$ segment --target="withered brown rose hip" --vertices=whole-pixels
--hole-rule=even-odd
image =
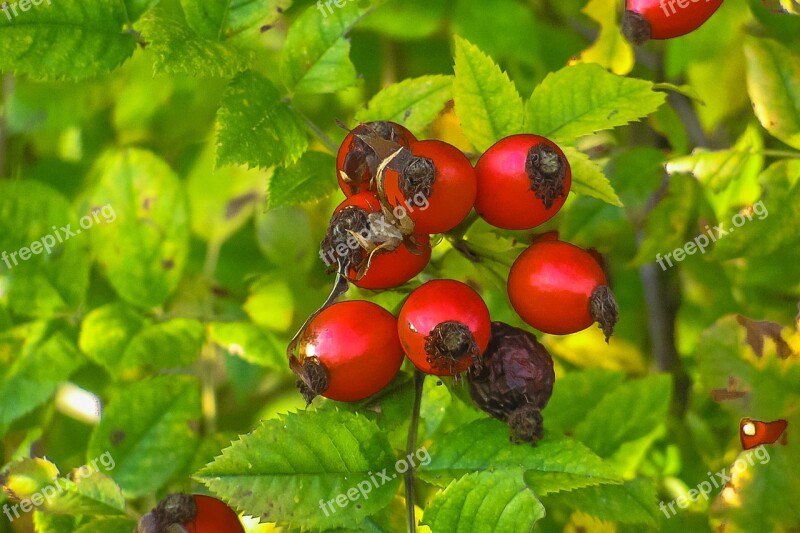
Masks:
[[[543,420],[540,411],[545,407],[551,396],[555,379],[551,356],[533,334],[501,322],[493,322],[491,328],[491,338],[484,355],[483,367],[479,369],[469,369],[468,378],[471,396],[478,407],[495,418],[508,423],[512,441],[536,443],[542,436]]]

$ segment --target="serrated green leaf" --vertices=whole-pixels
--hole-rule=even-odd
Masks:
[[[521,132],[523,120],[523,102],[514,84],[493,60],[474,45],[462,38],[456,37],[455,44],[455,79],[453,85],[453,95],[455,103],[455,112],[459,119],[464,134],[477,150],[483,151],[499,140],[509,135]]]
[[[600,166],[589,158],[586,154],[572,147],[564,146],[563,151],[569,162],[572,174],[571,192],[581,195],[591,196],[618,207],[623,207],[622,202]]]
[[[755,113],[764,128],[777,138],[789,145],[800,150],[800,57],[776,41],[761,38],[745,37],[745,51],[747,63],[747,76],[748,90]]]
[[[558,432],[572,432],[577,424],[585,418],[591,409],[607,394],[614,390],[623,382],[625,377],[623,373],[600,369],[590,369],[578,372],[571,372],[559,377],[558,386],[554,386],[553,395],[542,413],[548,430]]]
[[[420,132],[436,119],[447,103],[453,96],[453,76],[431,75],[407,79],[386,88],[374,96],[364,108],[358,111],[355,118],[360,122],[387,120],[402,124],[414,133]]]
[[[711,151],[700,148],[694,150],[691,155],[680,157],[669,161],[666,166],[667,172],[671,174],[678,173],[691,174],[709,187],[713,192],[719,192],[729,185],[733,180],[738,179],[744,174],[760,173],[764,163],[763,146],[763,141],[757,130],[751,127],[747,129],[737,142],[731,149],[725,150]]]
[[[357,81],[356,70],[349,57],[350,51],[350,42],[344,38],[355,23],[366,13],[366,9],[359,7],[357,3],[349,2],[342,7],[334,9],[332,13],[323,16],[315,5],[308,7],[293,24],[286,36],[280,68],[282,78],[287,87],[295,93],[332,93],[355,85]]]
[[[96,464],[87,464],[73,471],[69,477],[62,477],[50,485],[56,490],[55,495],[50,501],[46,502],[45,509],[49,512],[54,514],[116,516],[125,514],[125,502],[120,487],[104,472],[105,468],[98,459]],[[49,491],[42,487],[39,491],[45,494]]]
[[[297,163],[291,166],[276,169],[269,181],[268,190],[268,204],[270,208],[285,206],[296,205],[324,198],[339,188],[334,178],[336,162],[333,156],[320,152],[310,151],[305,153]]]
[[[86,251],[90,241],[83,235],[79,235],[78,220],[68,202],[61,194],[48,186],[32,180],[10,181],[3,179],[0,183],[0,260],[0,279],[3,285],[3,298],[14,312],[27,316],[48,317],[75,309],[83,302],[88,285],[89,263]],[[70,236],[64,228],[75,234]]]
[[[666,419],[670,401],[672,384],[670,376],[661,374],[649,376],[639,380],[630,381],[617,387],[602,398],[591,410],[586,417],[575,429],[574,437],[603,457],[609,457],[623,444],[647,435]]]
[[[247,69],[253,61],[254,55],[251,51],[202,37],[190,28],[180,14],[158,5],[146,13],[139,24],[142,33],[148,42],[148,48],[154,55],[154,71],[159,74],[175,74],[199,77],[228,77]]]
[[[135,497],[153,493],[161,487],[176,473],[188,464],[197,448],[198,438],[197,430],[201,415],[199,385],[194,379],[177,376],[163,376],[131,385],[123,389],[108,403],[98,426],[94,428],[87,452],[87,458],[96,458],[107,452],[113,457],[116,466],[108,473],[119,485],[126,497]]]
[[[213,461],[194,475],[213,492],[238,508],[265,521],[302,528],[325,529],[356,524],[388,505],[399,485],[401,475],[395,471],[395,459],[388,441],[375,423],[355,414],[331,411],[315,412],[304,411],[283,416],[279,419],[266,421],[250,434],[242,436]],[[380,471],[391,479],[384,482],[374,475]],[[366,495],[362,496],[357,487],[360,482]],[[334,499],[333,510],[325,503]],[[378,481],[377,488],[370,478],[374,476]]]
[[[597,64],[578,64],[549,74],[541,84],[537,86],[527,104],[525,116],[525,129],[553,140],[572,143],[576,138],[627,124],[655,112],[665,102],[666,94],[653,91],[653,84],[648,81],[618,76],[610,73]]]
[[[128,17],[131,22],[135,22],[151,7],[159,3],[161,0],[124,0]]]
[[[551,435],[548,430],[544,438],[534,446],[509,444],[507,425],[496,420],[484,418],[464,425],[436,440],[431,449],[432,460],[429,465],[420,466],[419,473],[422,478],[429,482],[442,487],[446,486],[452,481],[471,472],[490,469],[497,471],[506,469],[528,471],[534,476],[540,472],[573,474],[586,478],[587,483],[613,483],[621,481],[613,466],[604,462],[591,451],[577,441],[564,437]],[[474,446],[475,442],[480,442],[481,446]]]
[[[269,167],[275,165],[288,165],[296,162],[306,150],[308,142],[303,123],[300,117],[286,104],[281,99],[277,89],[269,80],[253,72],[245,72],[233,79],[227,89],[217,116],[218,133],[217,142],[217,165],[236,164],[246,165],[250,167]]]
[[[79,347],[86,355],[96,363],[106,368],[112,375],[116,375],[122,361],[125,350],[133,337],[147,324],[146,320],[132,308],[121,302],[115,302],[95,309],[86,315],[81,325],[79,340]]]
[[[113,287],[123,299],[139,307],[148,308],[161,305],[178,284],[187,258],[189,232],[188,207],[184,191],[176,175],[164,161],[152,153],[137,148],[108,152],[98,161],[96,168],[99,179],[90,199],[93,206],[110,206],[115,218],[92,227],[91,236],[92,251]]]
[[[525,533],[530,532],[537,521],[545,516],[545,509],[531,490],[527,487],[522,478],[521,470],[496,472],[475,472],[452,482],[445,490],[436,495],[425,510],[422,522],[434,531],[461,532],[472,532]]]
[[[29,499],[34,494],[40,492],[43,487],[51,485],[60,472],[57,466],[47,459],[36,457],[32,458],[26,457],[14,463],[2,472],[0,480],[4,494],[17,500]]]
[[[541,498],[546,508],[552,505],[565,506],[576,511],[582,512],[606,521],[627,524],[646,524],[654,528],[659,511],[656,502],[656,491],[653,480],[642,478],[626,481],[621,485],[605,485],[588,487],[569,492],[550,494]]]
[[[216,322],[209,324],[209,334],[211,339],[230,353],[252,363],[276,369],[287,369],[288,365],[285,353],[285,345],[276,338],[272,333],[249,322]]]
[[[64,331],[52,331],[45,322],[28,323],[28,324],[0,334],[0,362],[4,362],[0,379],[0,434],[11,423],[47,401],[53,394],[60,383],[67,380],[72,373],[86,361]]]
[[[122,2],[111,0],[98,0],[91,3],[47,0],[37,6],[28,2],[26,11],[18,2],[8,2],[9,6],[0,18],[0,70],[39,79],[82,79],[114,70],[132,55],[136,44],[136,39],[132,32],[123,28],[127,22],[126,10]]]
[[[244,31],[257,25],[264,25],[271,24],[280,18],[284,10],[291,6],[293,0],[181,0],[181,5],[185,14],[187,23],[193,30],[204,38],[216,41],[221,41],[234,37]]]

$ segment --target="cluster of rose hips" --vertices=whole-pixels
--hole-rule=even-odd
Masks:
[[[409,295],[397,316],[367,300],[333,303],[350,282],[361,288],[379,290],[400,286],[423,271],[431,257],[431,234],[447,233],[463,223],[473,208],[487,223],[503,229],[529,230],[552,218],[565,203],[571,184],[571,169],[565,154],[555,143],[541,136],[525,134],[511,136],[497,142],[482,155],[474,167],[460,149],[439,140],[418,141],[407,129],[390,121],[361,124],[346,136],[337,156],[337,178],[346,198],[334,211],[321,248],[321,256],[338,278],[329,300],[304,325],[286,351],[301,392],[309,403],[318,394],[337,401],[360,401],[380,391],[397,375],[405,356],[423,373],[457,377],[467,372],[472,397],[483,410],[511,425],[513,439],[534,442],[541,436],[541,411],[552,393],[554,375],[551,357],[531,333],[499,322],[492,323],[486,303],[474,289],[458,280],[438,279],[426,282]],[[608,340],[617,319],[617,307],[601,265],[592,253],[550,236],[537,240],[516,259],[507,278],[510,303],[524,321],[540,331],[553,334],[575,333],[598,321]]]

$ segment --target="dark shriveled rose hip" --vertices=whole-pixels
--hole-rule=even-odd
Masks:
[[[469,369],[468,378],[471,396],[478,407],[495,418],[504,421],[509,425],[511,440],[515,442],[529,442],[534,444],[542,437],[543,425],[541,411],[547,404],[551,396],[555,379],[551,356],[532,333],[501,322],[493,322],[491,326],[491,339],[484,354],[483,367]]]

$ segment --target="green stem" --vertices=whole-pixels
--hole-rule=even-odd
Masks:
[[[295,110],[302,118],[308,130],[324,145],[335,155],[338,151],[339,147],[326,133],[309,118],[307,116],[295,109]]]
[[[761,154],[765,156],[772,157],[779,157],[796,159],[800,159],[800,152],[796,152],[777,150],[763,150],[750,153],[754,155]]]
[[[484,260],[499,264],[505,267],[510,268],[513,264],[516,258],[510,256],[506,253],[500,253],[483,248],[463,239],[457,238],[453,238],[448,235],[447,238],[453,247],[455,249],[471,261],[475,263],[482,263]]]
[[[406,449],[407,458],[416,452],[416,447],[421,403],[425,374],[416,369],[414,378],[415,388],[415,393],[411,419],[408,434]],[[416,533],[416,527],[415,500],[414,491],[414,467],[410,465],[405,474],[405,482],[406,504],[408,515],[408,529],[409,533]]]

